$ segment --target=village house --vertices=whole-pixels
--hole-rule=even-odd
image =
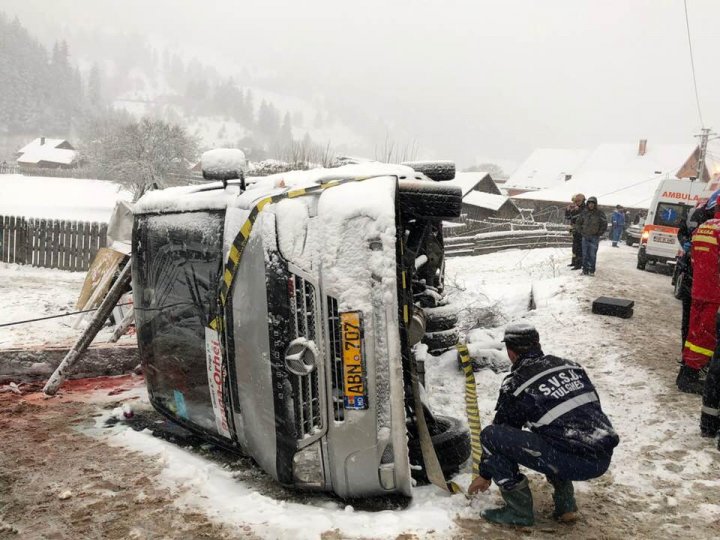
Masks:
[[[38,137],[18,151],[16,157],[17,163],[21,170],[26,169],[38,168],[67,169],[76,167],[78,163],[78,153],[69,141],[62,139],[55,139],[43,137]]]
[[[443,182],[448,185],[454,185],[460,187],[463,199],[462,203],[461,218],[456,222],[461,223],[468,223],[468,221],[482,221],[491,217],[496,218],[512,219],[520,217],[520,212],[516,205],[508,196],[504,195],[488,172],[461,172],[456,174],[455,179]]]

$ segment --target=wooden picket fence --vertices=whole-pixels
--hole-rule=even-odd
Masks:
[[[18,216],[0,216],[0,261],[9,263],[24,264],[40,267],[74,271],[87,271],[98,250],[106,245],[107,224],[92,222],[16,217]]]

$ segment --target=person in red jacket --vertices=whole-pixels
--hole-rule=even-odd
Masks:
[[[684,378],[688,381],[699,381],[699,371],[707,365],[713,355],[717,343],[716,320],[720,303],[720,214],[716,205],[714,218],[699,225],[692,235],[691,257],[693,270],[692,299],[689,330],[683,349],[683,360]],[[698,384],[698,394],[702,392]]]

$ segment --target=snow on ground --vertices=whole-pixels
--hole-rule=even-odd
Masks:
[[[0,324],[21,321],[75,311],[77,302],[85,277],[85,272],[72,272],[31,267],[13,264],[0,263],[0,296],[2,300],[2,309],[0,309]],[[53,345],[71,345],[81,332],[72,328],[76,316],[70,316],[19,325],[0,327],[0,349],[28,346]],[[97,341],[106,341],[112,331],[106,326],[99,334]]]
[[[551,248],[448,259],[447,288],[461,315],[461,325],[472,349],[495,349],[505,324],[524,319],[538,327],[545,351],[579,361],[585,366],[596,385],[604,407],[622,438],[608,473],[599,479],[576,484],[583,522],[574,529],[563,529],[559,535],[584,538],[593,530],[596,538],[643,537],[712,536],[720,521],[717,493],[720,488],[720,461],[712,443],[698,435],[699,398],[678,393],[671,387],[679,346],[679,302],[673,298],[668,275],[635,270],[635,249],[613,249],[602,243],[596,277],[584,277],[566,267],[570,257],[568,249]],[[258,536],[269,538],[318,538],[329,530],[341,537],[395,538],[402,534],[439,538],[479,536],[500,537],[514,533],[487,525],[477,517],[481,509],[497,504],[496,488],[470,502],[461,495],[450,496],[432,486],[417,487],[408,505],[387,505],[369,509],[366,503],[344,502],[325,494],[302,494],[282,489],[252,465],[246,465],[254,472],[243,472],[153,437],[148,431],[138,432],[120,426],[99,435],[110,444],[144,453],[153,464],[161,465],[160,482],[176,494],[174,503],[184,510],[202,512],[214,521],[241,532],[249,525]],[[425,360],[428,393],[436,412],[464,417],[464,381],[453,352]],[[635,317],[628,320],[591,315],[590,300],[603,294],[628,297],[636,300]],[[502,374],[486,368],[475,375],[483,424],[490,423]],[[538,519],[549,510],[549,488],[540,475],[530,474],[536,499]],[[40,279],[44,271],[6,265],[0,268],[0,284],[9,273]],[[459,477],[460,483],[468,483],[467,471]],[[531,290],[535,308],[529,311]]]
[[[109,219],[116,201],[120,199],[131,200],[131,195],[116,184],[108,181],[70,178],[25,176],[17,174],[0,176],[0,215],[41,218],[94,221],[106,223]]]

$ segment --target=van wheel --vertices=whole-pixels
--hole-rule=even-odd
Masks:
[[[459,342],[459,330],[456,328],[449,328],[451,329],[433,332],[427,332],[421,341],[428,346],[428,352],[435,356],[439,355],[454,347]]]
[[[682,291],[685,277],[684,273],[680,273],[675,279],[674,288],[673,294],[676,299],[682,299]]]
[[[641,270],[645,270],[647,263],[647,259],[643,256],[640,254],[638,254],[637,265],[637,269]]]
[[[431,435],[431,439],[443,472],[446,478],[457,472],[462,464],[470,457],[471,447],[469,430],[465,427],[459,419],[445,416],[434,416],[434,422],[427,422]],[[408,441],[409,461],[415,467],[422,466],[423,462],[419,438],[413,438]],[[428,484],[428,479],[425,469],[412,469],[412,477],[420,484]]]
[[[626,244],[631,247],[634,245],[634,242],[632,238],[628,236],[626,239]]]
[[[437,307],[424,309],[426,317],[426,332],[431,333],[449,330],[455,327],[458,322],[458,313],[453,305],[446,305]]]
[[[409,161],[401,163],[402,165],[407,166],[435,181],[443,181],[455,179],[455,163],[451,161]]]
[[[402,212],[419,218],[435,220],[452,219],[460,216],[462,205],[462,193],[459,187],[421,180],[400,180],[398,184],[399,196],[399,205]]]

